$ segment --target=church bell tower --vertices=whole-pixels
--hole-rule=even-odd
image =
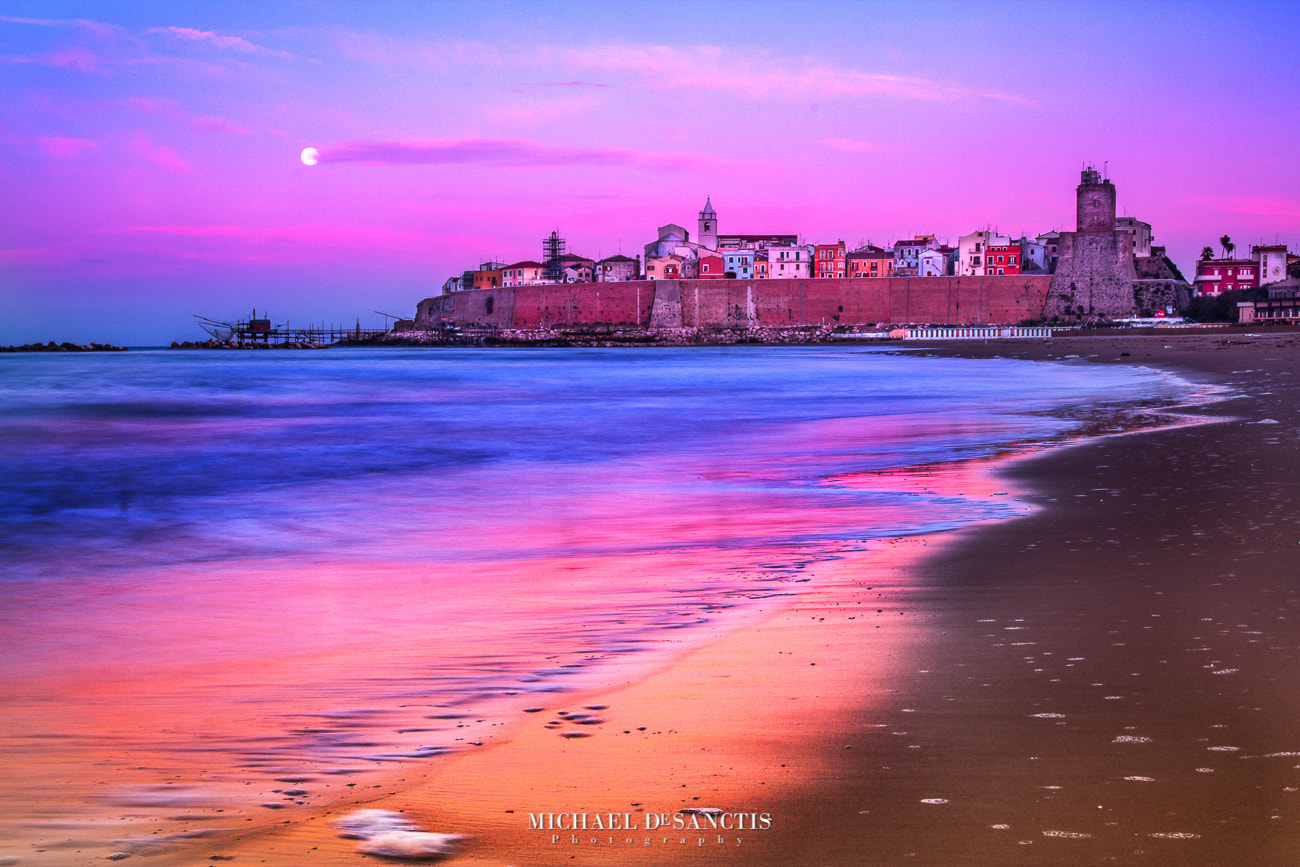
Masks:
[[[712,206],[710,199],[706,199],[706,204],[698,216],[698,231],[697,236],[699,244],[710,250],[716,250],[718,233],[717,224],[717,215]]]

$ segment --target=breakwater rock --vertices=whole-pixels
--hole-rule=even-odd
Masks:
[[[13,345],[0,347],[0,352],[74,352],[127,351],[126,347],[119,346],[112,344],[104,344],[93,342],[86,344],[79,344],[68,342],[57,343],[51,341],[47,343],[34,343],[17,346]]]
[[[203,341],[196,342],[188,341],[179,342],[173,341],[168,348],[187,350],[191,349],[236,350],[298,349],[323,349],[329,345],[306,341],[290,341],[273,343],[265,342],[255,342],[223,341],[213,338]]]
[[[751,344],[778,345],[838,342],[854,336],[858,330],[848,326],[810,326],[732,328],[716,327],[647,328],[631,326],[598,328],[548,327],[531,329],[461,328],[426,330],[393,331],[372,339],[347,341],[354,345],[390,346],[463,346],[578,347],[737,345]]]

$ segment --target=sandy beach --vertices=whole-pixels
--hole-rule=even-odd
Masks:
[[[998,461],[916,469],[911,484],[1018,497],[1036,506],[1029,516],[950,533],[890,540],[863,554],[809,566],[807,589],[648,676],[596,694],[565,694],[490,736],[479,749],[400,766],[363,788],[326,776],[297,780],[305,803],[256,820],[257,831],[152,854],[150,864],[373,864],[331,821],[359,807],[401,812],[423,830],[466,835],[454,862],[467,865],[584,864],[1292,864],[1300,839],[1300,692],[1292,673],[1300,655],[1300,591],[1294,580],[1300,476],[1295,458],[1297,333],[1264,331],[1260,337],[1240,333],[1079,337],[1053,341],[934,345],[922,352],[1148,365],[1226,390],[1228,399],[1186,411],[1211,423],[1173,426],[1022,453]],[[256,813],[215,816],[194,811],[189,828],[236,828]],[[36,853],[22,863],[93,863],[70,846]]]

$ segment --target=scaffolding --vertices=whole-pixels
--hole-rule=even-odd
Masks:
[[[558,230],[554,230],[548,237],[543,240],[543,262],[545,266],[545,279],[551,283],[564,283],[563,264],[562,258],[565,254],[566,244],[565,240],[558,235]]]

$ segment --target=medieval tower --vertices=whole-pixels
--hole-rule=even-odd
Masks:
[[[711,199],[706,199],[706,204],[698,216],[698,224],[697,243],[709,250],[716,250],[718,241],[718,226],[717,215],[711,204]]]
[[[1093,167],[1083,169],[1077,191],[1077,231],[1060,233],[1058,266],[1052,280],[1043,316],[1050,320],[1084,320],[1092,318],[1124,318],[1137,314],[1134,292],[1135,268],[1131,234],[1116,230],[1116,187]]]

